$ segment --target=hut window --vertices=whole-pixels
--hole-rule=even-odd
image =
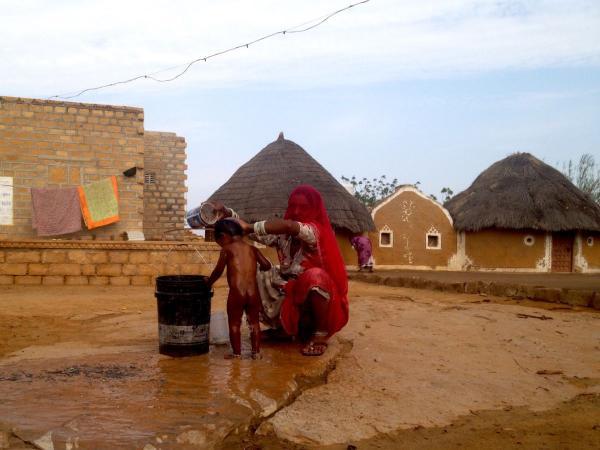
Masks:
[[[427,230],[425,243],[426,245],[426,249],[441,249],[441,233],[432,225],[428,231]]]
[[[429,249],[441,249],[441,235],[438,233],[427,233],[426,236],[426,248]]]
[[[155,172],[146,172],[144,175],[144,183],[147,185],[152,184],[156,184],[156,176]]]
[[[380,230],[379,237],[379,246],[382,247],[393,247],[393,231],[386,225]]]
[[[534,236],[530,235],[526,235],[528,236],[525,236],[524,241],[523,241],[526,246],[533,246],[534,242],[535,244],[535,240]]]
[[[594,244],[594,238],[592,236],[588,236],[586,241],[588,246],[592,247]]]

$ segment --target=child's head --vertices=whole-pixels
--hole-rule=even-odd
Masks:
[[[243,236],[243,231],[241,225],[235,220],[227,218],[219,220],[215,223],[215,227],[214,229],[216,242],[221,245],[226,242],[227,238],[232,239],[236,237],[236,236],[241,237]]]

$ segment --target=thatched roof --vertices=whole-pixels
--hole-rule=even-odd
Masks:
[[[487,228],[520,229],[531,229],[549,231],[587,230],[600,232],[600,206],[578,188],[563,174],[528,153],[516,153],[495,163],[479,175],[468,189],[456,195],[444,205],[448,209],[454,220],[456,230],[475,231]]]
[[[209,200],[219,200],[236,211],[246,221],[256,221],[274,217],[283,217],[286,209],[289,195],[294,188],[301,184],[310,184],[321,193],[332,224],[336,229],[344,228],[355,233],[376,229],[367,208],[354,197],[325,169],[300,146],[286,138],[280,133],[279,138],[268,145],[235,172],[227,182],[211,195]]]

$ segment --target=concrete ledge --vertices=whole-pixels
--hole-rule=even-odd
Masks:
[[[600,291],[591,289],[582,289],[532,286],[527,284],[509,283],[494,281],[463,281],[435,280],[419,277],[418,273],[411,275],[388,273],[384,272],[378,273],[368,273],[348,272],[349,280],[359,281],[390,286],[423,289],[460,293],[483,294],[498,296],[509,297],[516,299],[526,299],[571,305],[572,306],[588,307],[600,310]]]

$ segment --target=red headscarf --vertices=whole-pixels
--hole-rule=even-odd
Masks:
[[[320,193],[316,189],[309,185],[300,185],[291,192],[288,202],[289,204],[295,195],[303,195],[307,200],[310,206],[308,210],[303,213],[303,217],[295,217],[293,220],[313,225],[317,230],[318,247],[323,263],[323,269],[327,272],[336,286],[339,299],[341,303],[347,305],[347,298],[348,286],[347,275],[344,262],[340,252],[338,244]],[[284,219],[290,219],[289,207],[285,214]]]

